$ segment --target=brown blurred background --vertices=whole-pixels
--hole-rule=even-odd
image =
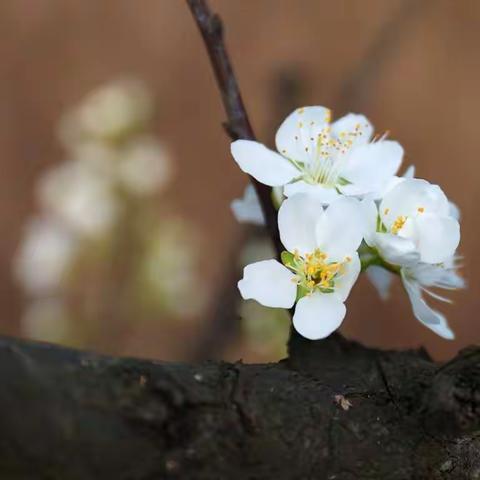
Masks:
[[[480,259],[476,252],[479,229],[477,205],[480,200],[480,169],[477,159],[480,65],[480,3],[474,0],[343,0],[219,0],[210,2],[224,19],[228,44],[249,114],[259,138],[271,144],[274,127],[282,118],[281,95],[292,96],[300,103],[333,106],[336,116],[351,110],[365,113],[380,131],[390,130],[392,138],[399,140],[407,150],[405,165],[415,163],[418,176],[440,184],[462,211],[462,245],[468,290],[454,294],[455,305],[442,307],[458,337],[453,343],[440,339],[417,322],[397,281],[393,298],[384,305],[364,278],[358,283],[348,301],[349,311],[341,331],[370,345],[394,348],[424,345],[438,358],[448,358],[460,348],[480,340],[478,323]],[[202,278],[214,293],[219,291],[240,229],[231,215],[228,203],[242,192],[246,179],[229,156],[229,143],[220,125],[224,118],[220,99],[201,40],[183,0],[5,0],[0,3],[0,158],[2,169],[0,196],[0,332],[17,335],[24,297],[12,280],[11,259],[20,239],[23,223],[35,208],[34,186],[40,172],[62,159],[63,152],[54,131],[60,115],[93,88],[122,74],[133,74],[146,82],[156,94],[159,110],[153,129],[168,145],[177,165],[177,176],[168,194],[185,216],[199,225],[205,244]],[[200,315],[196,324],[162,325],[126,345],[102,344],[101,350],[170,359],[187,358],[207,326]],[[257,358],[247,350],[234,345],[223,354],[228,358],[243,356],[246,361]],[[213,307],[206,308],[202,318],[208,317]]]

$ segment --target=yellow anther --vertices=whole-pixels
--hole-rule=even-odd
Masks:
[[[302,108],[304,107],[300,108],[297,110],[298,114],[303,114],[304,112],[304,108]]]
[[[385,208],[384,213],[384,215],[389,215],[387,214],[391,211],[390,210],[389,208]]]
[[[391,228],[391,232],[394,234],[397,234],[403,227],[407,220],[407,217],[405,216],[398,216],[396,220],[394,222]]]
[[[299,122],[298,124],[298,128],[303,128],[303,122]]]
[[[425,209],[424,207],[418,207],[417,210],[419,213],[424,213]]]
[[[330,123],[332,114],[331,110],[327,109],[326,113],[325,114],[325,119],[324,119],[326,123]]]

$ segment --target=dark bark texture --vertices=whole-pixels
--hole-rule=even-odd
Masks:
[[[335,335],[325,341],[311,342],[292,336],[289,358],[276,364],[208,363],[192,365],[108,357],[54,346],[4,338],[0,340],[0,479],[63,479],[107,479],[124,480],[195,479],[480,479],[480,349],[468,348],[447,364],[436,364],[422,351],[391,352],[369,349]]]

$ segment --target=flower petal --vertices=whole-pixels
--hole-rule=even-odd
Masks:
[[[363,199],[360,203],[364,219],[364,238],[366,243],[370,246],[375,246],[377,222],[378,214],[378,209],[374,201],[370,199]]]
[[[383,222],[389,230],[399,216],[403,216],[418,217],[420,208],[424,213],[444,216],[448,216],[450,207],[447,198],[441,189],[436,185],[431,184],[423,179],[406,179],[387,192],[381,203],[379,211]]]
[[[372,136],[374,130],[373,126],[364,115],[349,113],[332,123],[331,134],[338,139],[340,133],[355,132],[358,126],[360,126],[359,130],[360,134],[355,139],[355,144],[358,145],[367,143]]]
[[[325,211],[325,215],[319,219],[316,230],[317,246],[325,253],[326,253],[331,261],[344,260],[346,256],[351,256],[358,248],[364,236],[365,228],[361,206],[359,201],[353,198],[341,196],[331,204]]]
[[[420,255],[414,242],[407,238],[387,233],[375,233],[375,244],[382,258],[389,263],[396,265],[406,266],[416,264],[420,259]]]
[[[253,185],[249,183],[246,188],[242,198],[234,199],[231,203],[231,209],[236,219],[240,223],[248,223],[261,226],[265,225],[265,220],[264,215]]]
[[[293,324],[298,333],[306,338],[313,340],[321,339],[327,337],[341,325],[346,313],[346,308],[343,302],[334,294],[323,294],[318,292],[308,296],[306,296],[298,301],[293,319]]]
[[[317,137],[322,128],[326,126],[330,117],[330,110],[321,106],[310,106],[297,109],[286,118],[277,131],[275,140],[277,150],[283,155],[296,161],[309,162],[314,149]],[[307,152],[304,147],[309,147]]]
[[[232,155],[242,171],[252,176],[262,183],[269,186],[282,186],[297,177],[300,173],[289,161],[277,153],[270,150],[260,143],[254,141],[244,140],[237,140],[231,144],[231,151]]]
[[[317,223],[324,213],[321,201],[307,194],[298,194],[286,199],[282,204],[279,210],[278,217],[278,222],[280,237],[283,244],[288,251],[293,252],[297,250],[302,254],[313,252],[317,246],[316,241],[315,231]]]
[[[335,293],[338,294],[341,300],[344,301],[346,300],[361,271],[361,263],[358,254],[354,253],[350,258],[351,259],[344,264],[344,271],[335,281]]]
[[[284,188],[284,192],[285,196],[289,197],[294,195],[298,193],[307,193],[315,197],[319,200],[325,205],[330,203],[334,200],[340,195],[334,187],[328,188],[318,184],[310,184],[301,180],[299,181],[287,184]]]
[[[374,192],[385,188],[385,187],[399,169],[403,156],[403,149],[398,142],[385,140],[373,143],[361,145],[353,148],[347,160],[342,176],[354,185],[363,187],[365,191]]]
[[[454,202],[450,201],[449,202],[449,215],[458,221],[460,221],[461,215],[461,213],[459,208]]]
[[[450,340],[455,338],[453,331],[449,327],[445,316],[428,306],[422,296],[420,287],[416,281],[409,279],[402,271],[402,280],[407,293],[411,302],[414,315],[420,322],[443,338]]]
[[[389,298],[390,294],[390,290],[394,276],[394,274],[382,267],[375,265],[371,265],[366,271],[367,276],[370,281],[373,285],[377,291],[381,299],[385,301]]]
[[[425,214],[417,218],[418,238],[418,248],[423,262],[432,263],[439,263],[453,256],[460,240],[460,227],[458,221],[451,217],[439,217],[435,215]]]
[[[297,285],[294,281],[295,275],[276,260],[271,259],[258,262],[247,265],[244,269],[244,276],[237,284],[243,299],[253,299],[267,307],[291,308],[295,302],[297,289]]]

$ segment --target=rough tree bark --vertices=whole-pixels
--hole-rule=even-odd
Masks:
[[[475,479],[480,478],[480,349],[467,349],[447,364],[436,364],[422,351],[391,352],[369,349],[335,335],[320,343],[293,337],[289,358],[275,364],[254,365],[219,363],[188,365],[109,357],[52,346],[4,338],[0,340],[0,478],[11,480],[23,479],[58,480],[112,479],[119,480],[198,479]]]

